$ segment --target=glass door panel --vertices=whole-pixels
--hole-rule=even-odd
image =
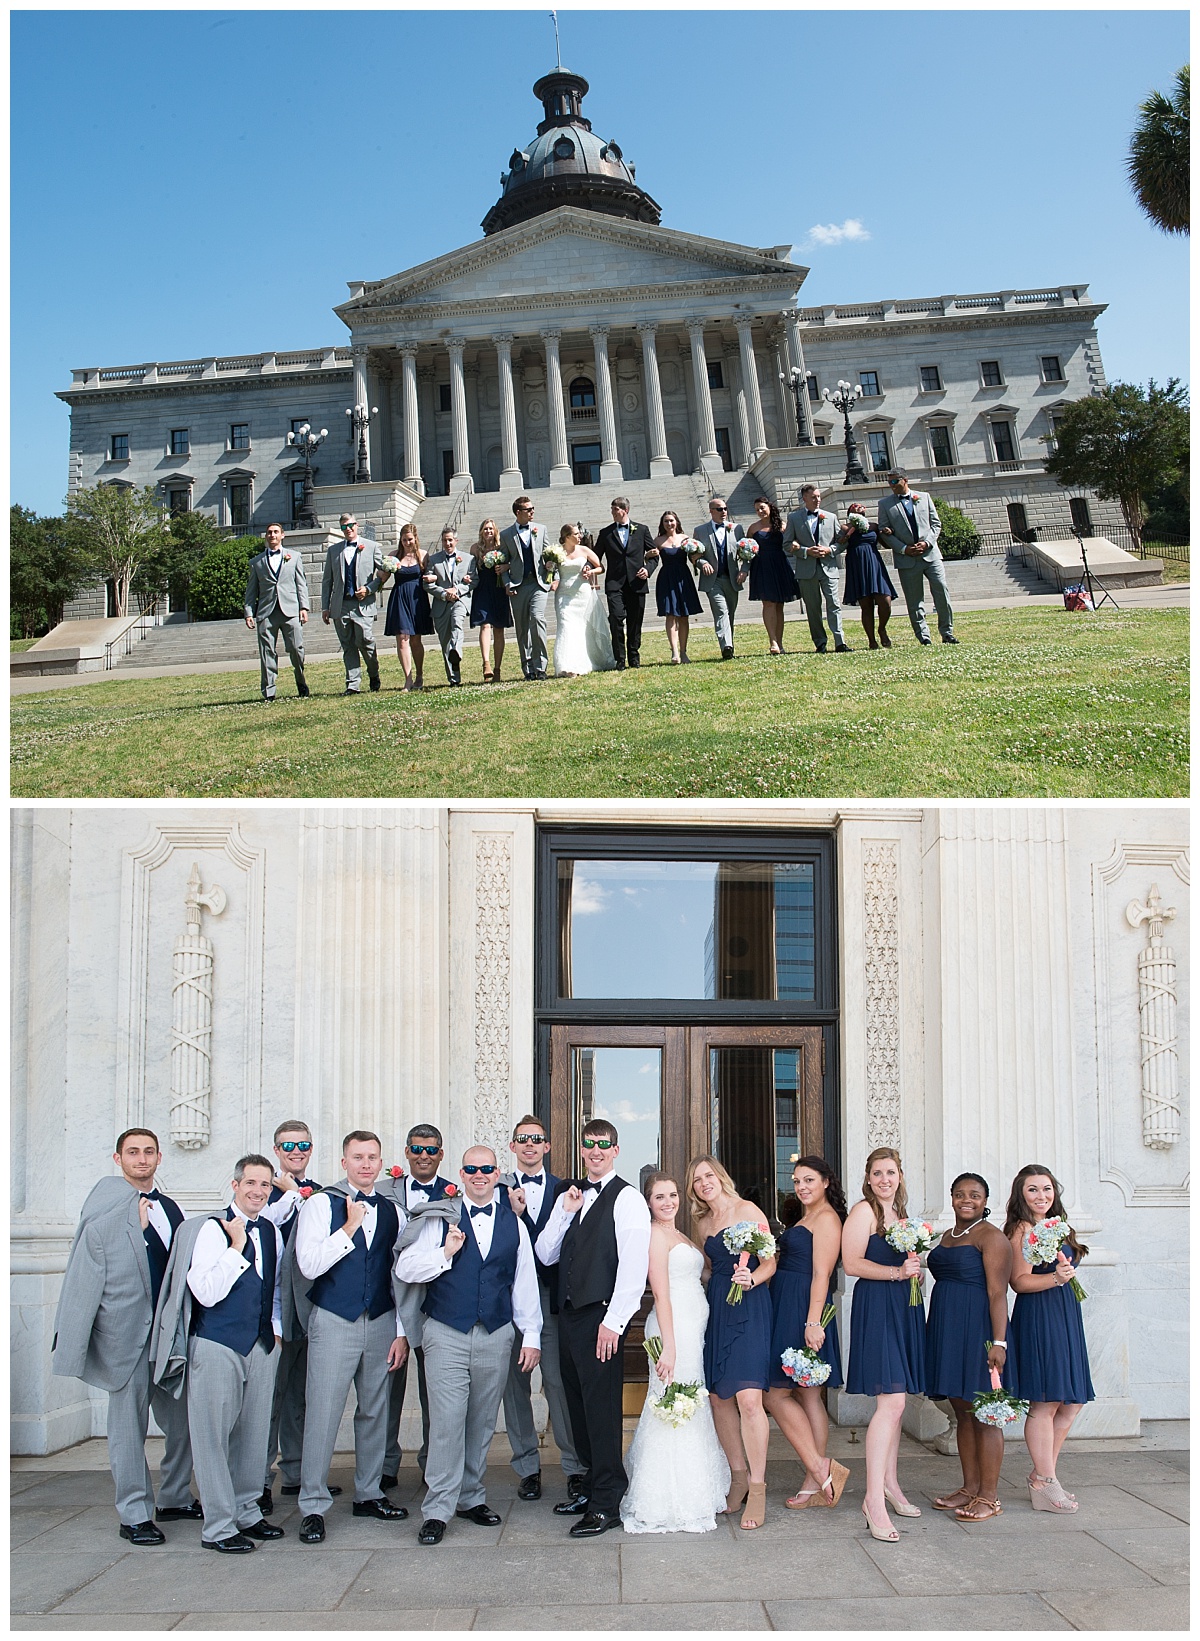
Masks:
[[[661,1166],[662,1049],[651,1047],[614,1047],[576,1046],[572,1048],[572,1084],[573,1130],[577,1144],[585,1124],[594,1118],[608,1119],[618,1131],[619,1153],[616,1166],[621,1177],[640,1190],[647,1175]],[[582,1173],[582,1158],[572,1171]]]

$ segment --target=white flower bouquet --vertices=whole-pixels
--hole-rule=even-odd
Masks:
[[[739,1254],[738,1269],[745,1269],[752,1254],[761,1260],[775,1257],[776,1244],[767,1224],[742,1221],[724,1229],[722,1239],[728,1251]],[[744,1292],[743,1287],[734,1280],[731,1285],[725,1301],[730,1304],[742,1303]]]
[[[401,566],[401,559],[393,555],[383,554],[381,560],[381,566],[384,571],[390,574],[398,571]]]
[[[866,533],[870,526],[870,522],[864,513],[850,512],[847,516],[847,525],[862,533]]]
[[[541,555],[543,571],[551,576],[557,575],[566,557],[565,553],[561,546],[551,544],[544,548]]]
[[[1070,1233],[1071,1228],[1066,1220],[1056,1216],[1044,1220],[1026,1232],[1022,1242],[1022,1251],[1028,1263],[1032,1266],[1056,1263],[1060,1249]],[[1070,1286],[1077,1299],[1081,1301],[1086,1298],[1086,1293],[1076,1278],[1072,1278]]]
[[[831,1372],[831,1365],[821,1359],[816,1350],[806,1347],[785,1349],[780,1356],[784,1373],[799,1387],[806,1388],[819,1386],[825,1383]]]
[[[976,1420],[988,1426],[1002,1428],[1029,1412],[1029,1402],[1002,1388],[998,1371],[993,1368],[990,1375],[992,1388],[988,1391],[977,1393],[972,1400],[972,1410]],[[987,1341],[987,1349],[991,1349],[992,1341]]]
[[[708,1391],[698,1382],[681,1383],[671,1382],[659,1391],[656,1387],[661,1383],[652,1377],[649,1395],[653,1415],[668,1425],[677,1428],[691,1419],[699,1408],[701,1398],[708,1397]],[[663,1342],[660,1336],[652,1335],[643,1339],[643,1346],[652,1364],[657,1364],[662,1354]]]
[[[509,562],[509,555],[506,549],[496,548],[485,552],[482,556],[482,562],[485,567],[494,570],[498,569]]]
[[[897,1221],[885,1230],[885,1240],[893,1249],[906,1255],[915,1253],[919,1255],[925,1254],[934,1246],[938,1239],[930,1223],[909,1218]],[[918,1306],[922,1302],[918,1279],[914,1276],[910,1280],[910,1306]]]
[[[742,538],[737,542],[736,555],[739,564],[748,565],[752,563],[758,552],[758,543],[749,538]]]

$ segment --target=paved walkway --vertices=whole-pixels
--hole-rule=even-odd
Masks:
[[[335,1477],[347,1489],[328,1516],[329,1538],[321,1548],[299,1545],[294,1500],[278,1500],[274,1520],[288,1535],[242,1559],[201,1552],[199,1525],[171,1523],[164,1547],[134,1550],[119,1538],[102,1440],[44,1459],[15,1459],[12,1471],[12,1628],[19,1630],[669,1630],[954,1630],[958,1631],[1185,1630],[1188,1625],[1188,1453],[1128,1441],[1068,1444],[1059,1471],[1080,1502],[1077,1516],[1032,1514],[1023,1481],[1027,1463],[1023,1445],[1007,1455],[1000,1487],[1004,1516],[972,1527],[927,1507],[929,1500],[957,1484],[957,1462],[905,1437],[900,1475],[923,1517],[900,1521],[900,1544],[875,1543],[862,1522],[863,1451],[860,1432],[834,1428],[830,1449],[851,1467],[851,1481],[837,1510],[785,1511],[782,1500],[798,1483],[798,1465],[773,1456],[781,1439],[773,1434],[766,1524],[751,1535],[724,1520],[711,1535],[628,1536],[616,1530],[595,1541],[572,1543],[550,1506],[566,1493],[556,1470],[547,1469],[541,1502],[518,1502],[502,1435],[493,1444],[487,1499],[504,1520],[494,1530],[454,1521],[441,1547],[423,1550],[415,1542],[421,1489],[414,1463],[407,1461],[394,1497],[409,1506],[410,1520],[395,1526],[350,1516],[348,1455],[337,1455]]]

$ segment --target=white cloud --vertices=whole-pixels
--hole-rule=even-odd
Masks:
[[[600,913],[605,910],[608,899],[608,892],[602,884],[576,873],[571,886],[571,906],[572,914],[577,917]]]
[[[824,246],[836,246],[847,241],[865,241],[870,239],[871,235],[860,220],[855,218],[848,218],[842,224],[814,225],[808,231],[808,242]]]
[[[594,1109],[596,1116],[606,1118],[619,1128],[630,1123],[657,1122],[659,1114],[657,1109],[636,1108],[629,1100],[617,1100],[607,1107],[597,1101]]]

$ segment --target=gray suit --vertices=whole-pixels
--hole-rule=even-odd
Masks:
[[[331,617],[341,645],[348,692],[358,692],[361,687],[361,663],[365,662],[372,690],[379,688],[379,668],[373,629],[378,607],[375,597],[385,578],[382,565],[382,551],[375,543],[359,540],[353,565],[355,587],[366,589],[367,595],[363,600],[346,597],[343,552],[347,543],[332,543],[328,549],[322,577],[321,612]]]
[[[911,624],[921,643],[931,640],[925,616],[923,582],[928,580],[937,612],[939,633],[945,638],[953,635],[953,614],[948,595],[943,562],[937,543],[942,526],[929,495],[910,490],[906,499],[892,494],[879,500],[878,529],[889,526],[895,534],[879,537],[880,548],[889,543],[893,549],[894,564],[899,574]],[[921,539],[929,544],[919,556],[905,554],[904,548]],[[905,500],[913,503],[916,527],[915,535],[909,520]]]
[[[442,651],[448,677],[452,683],[457,683],[467,634],[471,592],[475,582],[475,561],[472,555],[459,549],[452,555],[440,549],[427,557],[424,571],[426,589],[429,595],[434,624]],[[459,596],[450,600],[448,594],[453,589]]]
[[[52,1374],[76,1378],[109,1392],[107,1441],[120,1521],[131,1526],[152,1519],[155,1501],[145,1450],[150,1407],[166,1438],[158,1502],[161,1508],[187,1508],[192,1502],[190,1487],[192,1463],[185,1406],[154,1386],[151,1374],[151,1340],[154,1312],[147,1250],[139,1216],[139,1194],[123,1179],[105,1178],[96,1185],[85,1204],[64,1277],[56,1319]],[[171,1238],[174,1245],[184,1232],[181,1226]]]
[[[302,555],[284,548],[277,578],[271,571],[268,553],[264,551],[250,561],[244,604],[246,618],[255,620],[260,656],[260,680],[264,699],[274,699],[278,668],[277,650],[278,636],[282,634],[300,695],[307,693],[304,671],[303,626],[299,619],[300,611],[309,612],[310,602]]]
[[[828,639],[822,620],[822,603],[837,647],[845,647],[839,592],[839,574],[842,566],[843,546],[835,541],[840,527],[836,513],[821,509],[815,536],[808,520],[806,507],[802,506],[788,515],[782,538],[805,609],[814,644],[818,652],[826,651]],[[807,556],[810,545],[830,548],[830,557],[820,558]]]
[[[537,523],[530,525],[533,577],[528,575],[515,522],[500,532],[499,541],[509,554],[509,563],[504,567],[503,578],[509,596],[523,672],[526,677],[544,677],[547,671],[548,657],[546,613],[553,578],[543,573],[541,555],[550,540],[545,526]]]
[[[719,554],[716,539],[717,525],[709,518],[692,533],[705,549],[696,566],[699,584],[710,604],[717,638],[723,653],[732,653],[734,645],[734,623],[741,590],[738,580],[738,568],[736,556],[736,542],[742,532],[732,519],[726,519],[726,575],[719,574]],[[712,565],[713,573],[707,576],[698,568],[703,562]]]

